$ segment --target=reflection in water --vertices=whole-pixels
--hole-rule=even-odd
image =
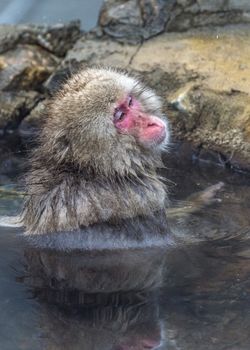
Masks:
[[[33,291],[42,302],[38,320],[42,341],[42,348],[47,350],[58,349],[129,350],[156,349],[205,349],[231,349],[244,350],[249,348],[250,340],[249,330],[250,324],[249,302],[250,278],[249,234],[245,232],[240,235],[233,237],[191,244],[186,247],[175,248],[164,255],[164,251],[159,249],[107,251],[65,254],[52,251],[41,251],[30,248],[25,249],[28,262],[29,276],[24,280],[34,287]]]
[[[38,250],[31,247],[24,247],[17,230],[1,228],[0,243],[0,350],[57,350],[61,349],[116,350],[135,350],[150,349],[175,350],[249,350],[250,346],[250,215],[250,182],[249,177],[208,166],[192,167],[189,163],[177,164],[173,158],[173,165],[164,175],[179,184],[175,190],[180,198],[185,198],[191,193],[197,191],[221,180],[225,181],[225,190],[220,195],[222,202],[187,221],[176,222],[177,241],[186,243],[167,250],[158,248],[108,249],[85,252],[58,253],[52,250]],[[16,204],[15,197],[0,199],[2,213],[11,212],[10,206],[12,202]],[[25,251],[25,268],[20,264]]]
[[[43,349],[98,349],[123,350],[164,349],[206,349],[248,349],[250,342],[249,328],[250,324],[249,302],[250,276],[249,232],[242,232],[242,234],[221,239],[193,243],[186,246],[175,247],[166,253],[165,249],[154,248],[129,250],[120,250],[67,253],[26,248],[26,258],[28,262],[28,275],[25,279],[43,306],[39,315],[39,325],[43,341]]]
[[[110,349],[115,350],[130,350],[156,349],[161,343],[161,327],[159,319],[159,308],[155,301],[128,302],[116,303],[107,302],[104,297],[103,305],[99,296],[96,306],[93,299],[93,305],[75,313],[71,311],[64,311],[53,308],[49,308],[45,307],[40,315],[40,326],[42,331],[43,343],[43,349],[49,350],[53,349],[57,350],[61,349],[104,350]]]
[[[106,250],[65,252],[52,250],[41,250],[27,247],[25,251],[27,266],[27,275],[24,279],[26,284],[30,286],[33,293],[44,305],[43,311],[39,316],[40,327],[43,334],[43,349],[110,349],[114,350],[153,349],[161,345],[161,330],[159,316],[158,297],[158,290],[163,284],[166,250],[162,248]]]
[[[46,296],[46,293],[52,297],[53,293],[60,302],[61,298],[67,304],[76,303],[81,302],[81,295],[84,303],[84,294],[122,292],[135,292],[150,291],[154,290],[162,285],[165,262],[166,250],[159,248],[138,249],[130,250],[126,249],[116,250],[106,250],[66,252],[51,250],[42,250],[31,248],[26,249],[26,257],[28,278],[25,280],[35,289],[37,294]]]

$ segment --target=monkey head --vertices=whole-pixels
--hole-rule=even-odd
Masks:
[[[47,116],[41,137],[42,138],[40,151],[46,151],[46,160],[52,164],[61,165],[70,165],[80,169],[94,169],[94,173],[101,173],[107,176],[113,174],[125,176],[133,169],[154,166],[159,152],[167,146],[169,138],[169,132],[167,120],[162,113],[160,100],[151,89],[145,87],[137,80],[113,69],[97,69],[93,68],[81,71],[73,76],[52,99],[48,105]]]

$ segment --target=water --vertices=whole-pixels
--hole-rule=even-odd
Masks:
[[[163,172],[166,177],[171,178],[170,189],[170,197],[182,199],[190,194],[216,182],[223,180],[226,188],[218,195],[222,201],[186,222],[178,222],[178,229],[183,230],[194,237],[187,246],[168,251],[160,249],[139,250],[90,253],[84,257],[80,255],[41,253],[26,247],[20,237],[20,229],[1,228],[0,237],[0,350],[38,349],[135,350],[149,349],[194,350],[248,350],[250,346],[250,293],[250,216],[250,181],[249,176],[209,164],[192,162],[182,149],[178,149],[165,159],[166,168]],[[75,285],[83,281],[84,287],[96,292],[88,295],[71,291],[67,294],[57,293],[59,286],[51,277],[50,286],[44,287],[43,270],[48,272],[54,269],[59,276],[67,272]],[[12,195],[2,194],[0,201],[1,214],[14,214],[20,204],[21,200]],[[9,182],[14,182],[11,171],[5,171],[0,184],[5,185]],[[32,267],[27,274],[25,267],[24,253]],[[65,278],[61,283],[69,283]],[[75,267],[79,268],[74,276]]]

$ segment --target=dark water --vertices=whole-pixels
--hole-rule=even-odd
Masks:
[[[187,222],[181,221],[177,223],[179,231],[195,238],[186,246],[182,246],[171,251],[159,248],[140,250],[104,252],[82,256],[78,255],[41,253],[25,247],[19,235],[20,229],[0,228],[0,350],[38,349],[135,350],[149,349],[200,350],[250,350],[250,234],[250,180],[248,176],[208,164],[196,164],[178,150],[165,160],[167,167],[164,171],[165,176],[171,178],[170,189],[170,197],[182,199],[194,192],[202,189],[221,180],[225,181],[225,188],[218,196],[222,201],[198,215],[194,215]],[[93,288],[95,293],[84,294],[73,292],[66,278],[61,280],[70,291],[68,294],[57,293],[58,286],[52,277],[48,288],[39,288],[45,284],[41,267],[49,271],[56,270],[56,274],[62,276],[67,272],[74,284],[80,286],[82,279],[85,288]],[[2,193],[0,201],[1,214],[14,214],[22,201],[14,196]],[[2,186],[13,181],[7,169],[1,179]],[[24,264],[24,253],[33,267],[27,274]],[[75,266],[80,267],[74,276]]]

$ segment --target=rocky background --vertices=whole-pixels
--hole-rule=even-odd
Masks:
[[[200,159],[219,163],[229,167],[250,171],[250,2],[246,0],[117,0],[105,1],[100,13],[98,25],[92,32],[84,33],[80,30],[80,23],[76,21],[65,25],[45,26],[21,26],[0,25],[0,145],[3,154],[14,138],[19,140],[13,147],[18,150],[19,144],[31,136],[35,137],[43,116],[44,103],[59,86],[62,81],[79,67],[99,64],[120,67],[137,74],[163,97],[164,109],[172,124],[172,140],[191,143],[193,155]]]

